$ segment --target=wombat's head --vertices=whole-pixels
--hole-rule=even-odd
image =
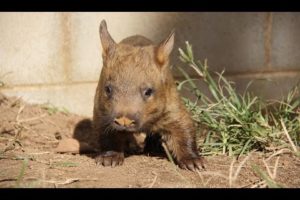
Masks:
[[[169,56],[172,50],[174,42],[174,30],[164,41],[157,45],[153,45],[149,43],[143,45],[141,41],[147,39],[140,36],[133,37],[134,42],[121,42],[117,44],[110,35],[107,29],[106,22],[102,21],[100,27],[100,35],[103,51],[103,65],[98,90],[100,97],[99,107],[101,108],[101,113],[105,118],[108,125],[117,130],[134,131],[147,130],[162,114],[164,110],[167,96],[170,95],[170,90],[174,85],[170,69],[168,65],[169,61]],[[137,44],[139,40],[141,44]]]

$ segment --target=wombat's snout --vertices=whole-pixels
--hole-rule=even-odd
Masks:
[[[122,117],[115,117],[113,121],[115,128],[121,130],[127,130],[129,131],[135,129],[137,127],[138,123],[137,119],[136,119],[132,117],[124,116],[120,116]]]

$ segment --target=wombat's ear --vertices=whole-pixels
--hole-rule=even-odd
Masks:
[[[101,42],[103,50],[103,55],[106,56],[110,54],[114,51],[116,44],[115,42],[110,35],[107,29],[106,21],[102,19],[99,30]]]
[[[171,54],[174,44],[175,30],[173,29],[167,38],[159,44],[156,54],[157,60],[160,65],[164,65],[169,59],[169,55]]]

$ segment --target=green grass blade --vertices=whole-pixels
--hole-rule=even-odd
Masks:
[[[274,181],[262,170],[256,165],[253,165],[252,168],[257,175],[262,179],[265,181],[269,188],[282,188],[282,186],[278,184]]]

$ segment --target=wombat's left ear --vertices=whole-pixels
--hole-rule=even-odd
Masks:
[[[167,38],[159,44],[156,54],[157,60],[160,65],[164,65],[169,59],[169,55],[171,54],[174,44],[175,30],[173,29]]]

